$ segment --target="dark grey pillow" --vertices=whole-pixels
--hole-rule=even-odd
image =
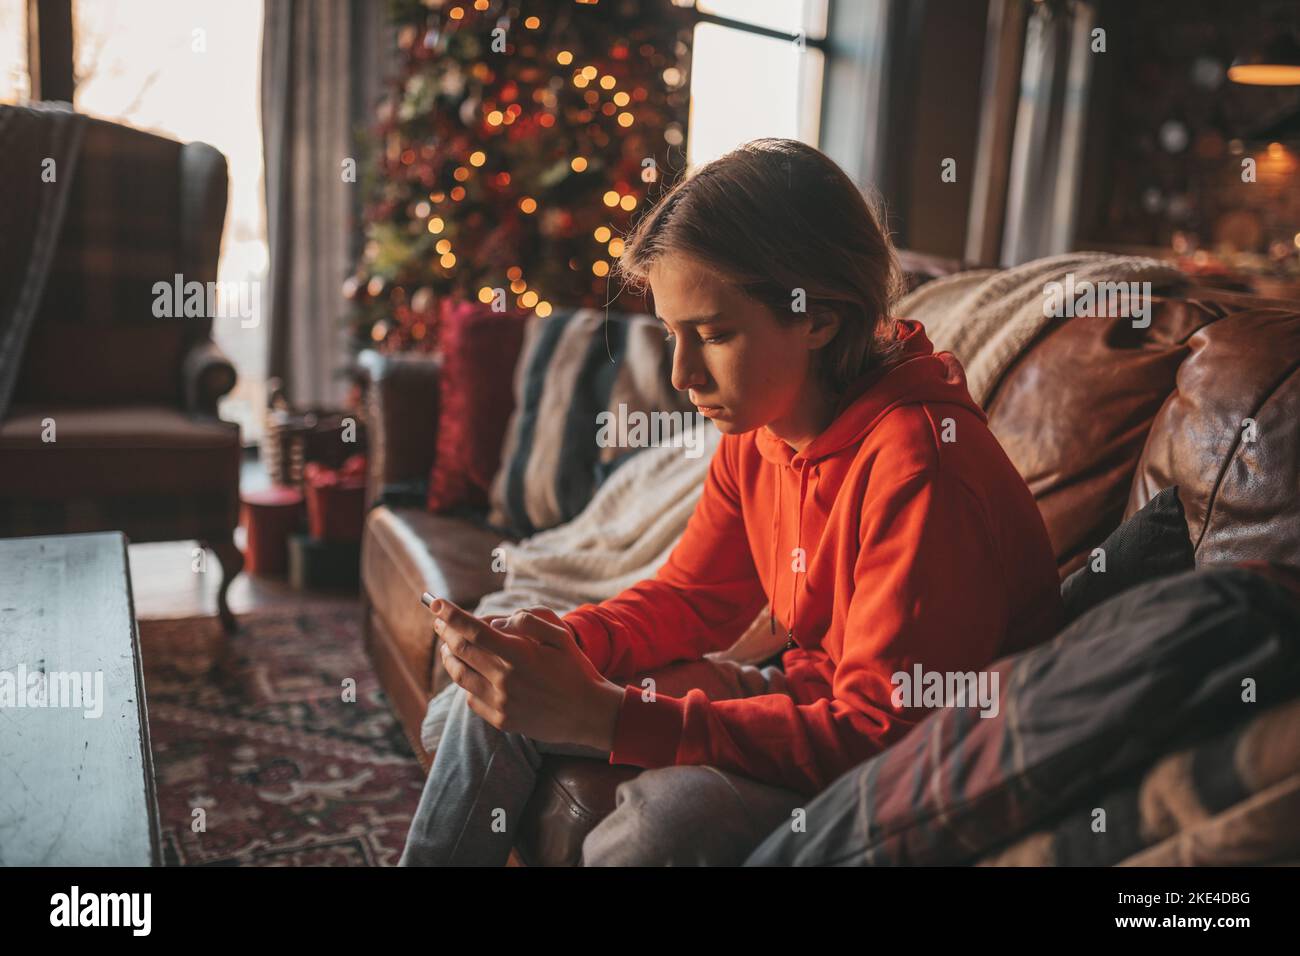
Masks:
[[[1177,486],[1172,486],[1159,492],[1142,508],[1125,521],[1099,546],[1104,553],[1104,571],[1093,571],[1094,559],[1091,552],[1085,565],[1070,575],[1062,584],[1062,597],[1067,625],[1092,608],[1135,585],[1195,568],[1194,551],[1189,537],[1183,509],[1177,493]]]

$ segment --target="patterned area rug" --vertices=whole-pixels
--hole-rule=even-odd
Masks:
[[[276,609],[243,616],[241,633],[226,638],[213,618],[140,622],[147,700],[160,810],[164,858],[166,865],[345,866],[396,865],[425,779],[390,709],[363,648],[358,608],[334,610]],[[355,680],[355,702],[345,700],[345,680]]]

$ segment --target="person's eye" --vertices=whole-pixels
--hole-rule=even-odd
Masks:
[[[664,341],[671,341],[674,337],[673,333],[669,330],[665,330]]]
[[[710,337],[706,337],[701,340],[706,344],[720,344],[726,341],[730,338],[730,333],[721,333]]]

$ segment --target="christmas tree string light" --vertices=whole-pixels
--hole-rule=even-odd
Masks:
[[[438,318],[445,303],[459,300],[506,306],[512,312],[545,316],[556,308],[603,307],[610,292],[608,276],[633,218],[657,197],[663,172],[682,169],[688,104],[689,42],[695,14],[670,0],[461,0],[391,0],[402,65],[377,111],[365,184],[364,248],[354,274],[344,282],[344,295],[353,302],[353,335],[357,345],[391,351],[436,348]]]

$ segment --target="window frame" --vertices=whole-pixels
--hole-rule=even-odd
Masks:
[[[818,147],[825,134],[824,123],[831,58],[831,45],[829,37],[829,25],[836,0],[822,0],[827,26],[822,36],[816,37],[801,35],[804,47],[816,50],[822,55],[821,73],[815,100],[815,113],[816,142],[810,144]],[[707,24],[791,43],[798,42],[801,37],[800,33],[762,25],[701,10],[697,0],[694,6],[695,22],[694,27]]]

